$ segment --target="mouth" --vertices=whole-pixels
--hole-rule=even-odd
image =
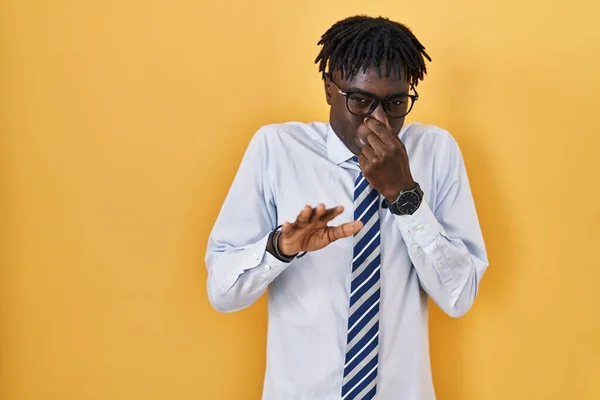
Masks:
[[[363,148],[368,144],[367,138],[372,133],[370,130],[366,129],[361,129],[359,128],[354,134],[354,145],[358,151],[358,153],[361,153]]]
[[[355,139],[355,142],[358,148],[362,150],[362,148],[368,145],[367,137],[372,133],[370,132],[357,132]]]

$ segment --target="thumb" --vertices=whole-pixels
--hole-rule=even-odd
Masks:
[[[332,228],[331,241],[339,240],[340,239],[355,235],[357,233],[362,229],[364,224],[360,221],[354,221],[352,222],[346,223]]]

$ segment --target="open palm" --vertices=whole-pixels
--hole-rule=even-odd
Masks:
[[[292,255],[302,252],[307,252],[319,250],[327,246],[334,241],[354,235],[363,227],[363,223],[359,221],[354,221],[336,226],[327,226],[328,222],[332,220],[343,212],[343,207],[339,206],[334,208],[328,209],[323,204],[319,204],[315,209],[307,205],[299,214],[295,222],[291,223],[287,222],[283,224],[281,235],[279,241],[279,248],[282,253],[286,255]]]

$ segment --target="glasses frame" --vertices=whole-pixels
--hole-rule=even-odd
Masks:
[[[338,93],[345,97],[347,110],[353,115],[360,117],[366,117],[373,113],[381,102],[384,110],[384,111],[388,117],[395,119],[403,118],[411,112],[416,102],[419,98],[419,95],[414,86],[411,84],[410,90],[414,91],[414,96],[408,93],[400,92],[391,94],[382,98],[376,96],[369,92],[358,89],[343,90],[333,79],[330,73],[325,76],[338,88]],[[410,107],[405,114],[398,116],[391,116],[386,107],[386,102],[391,98],[396,97],[397,96],[406,96],[411,98],[412,100]],[[361,94],[366,95],[374,99],[374,101],[366,113],[358,114],[351,111],[348,103],[349,97],[353,94]]]

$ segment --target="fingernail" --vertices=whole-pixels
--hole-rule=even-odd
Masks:
[[[382,122],[373,117],[369,116],[365,118],[363,122],[366,124],[364,125],[370,126],[370,123],[366,122],[369,121],[374,121],[373,123],[375,124],[374,127],[377,127],[377,123],[384,125],[386,125],[382,123]]]

